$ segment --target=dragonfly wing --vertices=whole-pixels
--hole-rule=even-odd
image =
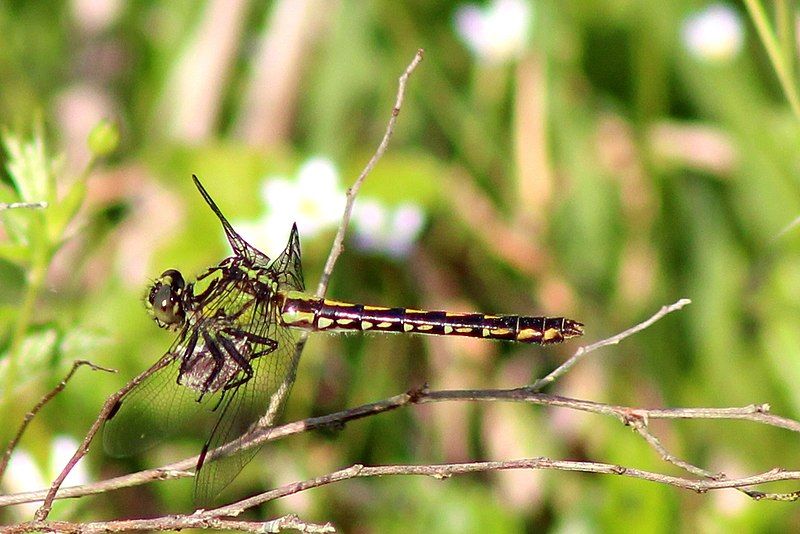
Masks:
[[[245,241],[233,228],[214,201],[202,185],[196,175],[193,175],[194,182],[204,199],[220,221],[226,234],[228,240],[234,252],[237,256],[249,259],[254,263],[266,267],[270,261],[269,257]]]
[[[198,402],[198,393],[177,383],[180,367],[180,357],[172,351],[181,345],[177,341],[165,357],[169,359],[168,363],[153,373],[123,397],[111,418],[105,422],[103,434],[104,449],[113,457],[122,457],[134,455],[150,448],[167,437],[177,435],[191,423],[203,418],[203,412],[210,412],[214,405],[214,400],[211,395]],[[208,423],[209,413],[205,417]],[[164,363],[163,359],[156,365]]]
[[[270,266],[270,270],[276,273],[277,279],[280,289],[291,289],[300,291],[304,291],[304,284],[301,261],[301,255],[298,230],[296,224],[293,224],[288,243],[283,251],[274,261]]]
[[[257,422],[262,421],[267,426],[271,426],[280,416],[294,380],[294,362],[295,338],[293,332],[280,327],[268,302],[259,302],[254,316],[256,323],[244,327],[251,333],[278,343],[272,347],[257,343],[253,343],[253,352],[256,356],[250,360],[253,370],[252,378],[225,393],[226,397],[220,406],[216,424],[203,450],[210,455],[205,458],[201,455],[196,474],[195,489],[195,502],[201,506],[210,504],[256,454],[260,450],[260,446],[237,450],[230,455],[214,457],[213,451],[238,438]]]

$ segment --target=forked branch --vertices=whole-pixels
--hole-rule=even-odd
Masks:
[[[12,454],[27,428],[30,423],[44,406],[64,389],[79,367],[85,365],[96,371],[103,371],[113,373],[117,370],[110,369],[94,364],[87,360],[75,360],[71,369],[67,374],[51,391],[44,395],[36,405],[26,414],[15,435],[10,442],[0,462],[0,482],[5,472]]]
[[[721,473],[712,473],[672,456],[648,430],[648,422],[653,419],[738,419],[774,426],[800,433],[800,422],[770,414],[768,405],[764,404],[732,408],[688,408],[646,409],[612,405],[540,393],[529,387],[503,390],[456,390],[444,391],[414,390],[381,401],[322,417],[313,418],[268,429],[257,429],[237,440],[236,447],[250,447],[291,435],[323,427],[341,427],[347,422],[403,407],[434,402],[466,401],[471,402],[522,402],[570,409],[612,416],[637,430],[662,458],[701,478],[677,477],[624,466],[593,462],[560,461],[547,458],[534,458],[500,461],[429,465],[355,466],[315,478],[286,485],[224,507],[192,515],[169,518],[175,528],[187,525],[185,517],[191,517],[197,527],[216,528],[198,519],[209,520],[233,517],[252,506],[312,488],[357,477],[396,475],[424,475],[443,478],[469,472],[514,469],[554,469],[619,475],[647,480],[697,492],[734,488],[742,490],[753,499],[796,500],[800,493],[764,493],[748,489],[754,485],[784,480],[800,480],[800,472],[777,468],[758,474],[732,479]],[[61,490],[57,497],[76,497],[144,483],[153,480],[191,476],[190,470],[196,463],[196,457],[163,467],[105,481]],[[627,333],[639,331],[665,315],[660,311],[656,316],[618,335],[579,349],[576,353],[583,354],[617,342]],[[45,492],[0,496],[0,506],[35,501],[46,497]],[[59,522],[21,524],[16,527],[27,530],[35,526],[61,530]],[[138,528],[129,523],[128,528]],[[70,531],[66,523],[63,528]]]

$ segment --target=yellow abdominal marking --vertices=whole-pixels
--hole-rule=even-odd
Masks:
[[[523,341],[540,337],[540,332],[534,329],[523,329],[518,332],[517,337],[516,335],[517,340]]]
[[[543,337],[544,340],[547,341],[560,337],[560,333],[558,329],[552,328],[545,330]]]
[[[453,331],[454,330],[452,326],[449,325],[445,325],[444,328],[444,333],[447,334],[451,334]]]
[[[405,332],[409,332],[414,330],[414,326],[410,324],[404,323],[403,325],[403,329]]]
[[[376,306],[372,306],[364,305],[363,308],[366,311],[385,311],[390,309],[391,308]]]
[[[347,326],[353,323],[354,321],[353,319],[345,318],[341,319],[337,319],[337,323],[342,326]]]
[[[415,328],[420,331],[429,331],[433,329],[433,325],[423,324],[425,325],[420,325]]]
[[[314,317],[314,313],[304,312],[290,311],[292,312],[284,312],[280,315],[282,320],[285,324],[294,325],[301,325],[305,324],[309,325],[313,323]]]
[[[317,327],[321,329],[324,329],[329,327],[333,324],[333,320],[329,318],[321,317],[318,321]]]
[[[387,322],[381,322],[377,324],[378,329],[379,328],[389,328],[392,324],[393,323]]]
[[[497,328],[492,331],[492,335],[497,336],[502,336],[507,335],[510,333],[510,329],[506,328]]]
[[[470,327],[459,327],[455,328],[455,331],[459,333],[468,333],[472,331],[473,329]]]
[[[490,335],[490,330],[487,328],[483,328],[482,331],[482,336],[485,337],[489,337]]]
[[[323,301],[324,305],[334,307],[349,307],[352,305],[351,304],[333,300],[326,299]]]
[[[371,322],[369,321],[362,321],[361,324],[361,328],[362,330],[366,330],[370,329],[375,325]]]

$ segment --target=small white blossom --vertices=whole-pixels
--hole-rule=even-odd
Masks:
[[[382,253],[394,258],[401,258],[406,256],[414,244],[425,222],[425,216],[423,212],[417,205],[409,203],[402,204],[392,209],[385,206],[376,200],[364,198],[358,201],[354,209],[353,218],[354,234],[356,245],[364,250]]]
[[[345,194],[340,184],[337,171],[329,159],[315,158],[306,162],[299,170],[296,179],[292,180],[282,177],[267,178],[261,190],[261,196],[265,205],[265,215],[254,221],[235,221],[232,226],[252,245],[274,258],[284,249],[293,222],[297,223],[301,237],[313,237],[323,231],[334,228],[340,223],[345,203]],[[361,196],[354,207],[352,218],[355,242],[361,249],[385,254],[397,258],[407,255],[426,221],[423,211],[416,204],[406,203],[391,209],[376,200]]]
[[[685,45],[690,54],[699,59],[712,62],[719,61],[728,61],[736,57],[742,49],[744,38],[744,28],[738,13],[730,7],[723,4],[714,4],[699,12],[694,14],[685,20],[682,30],[682,37]]]
[[[120,0],[73,0],[71,6],[74,19],[85,31],[92,33],[98,33],[108,28],[119,16],[125,6]]]
[[[528,45],[532,14],[529,2],[525,0],[494,0],[484,8],[471,4],[463,6],[457,10],[455,17],[456,31],[463,41],[478,58],[491,64],[498,64],[516,59],[523,55]]]
[[[77,441],[70,437],[56,435],[51,446],[49,466],[41,469],[31,455],[23,449],[17,448],[10,457],[6,474],[3,481],[8,493],[15,493],[33,491],[48,487],[50,483],[60,472],[77,449],[79,445]],[[85,484],[90,480],[84,463],[79,462],[71,471],[64,482],[65,486]],[[30,503],[24,506],[27,513],[31,513],[38,508],[38,503]]]
[[[296,222],[301,236],[312,237],[329,228],[335,227],[342,215],[345,199],[343,190],[340,185],[338,173],[333,163],[324,158],[314,158],[309,160],[300,168],[296,179],[292,180],[282,177],[271,177],[266,179],[261,191],[261,196],[265,206],[265,215],[258,220],[246,222],[240,221],[233,224],[234,228],[252,245],[262,250],[273,258],[282,251],[287,242],[292,223]]]

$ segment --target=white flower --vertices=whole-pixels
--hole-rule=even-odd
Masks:
[[[345,203],[345,194],[340,184],[337,171],[329,159],[315,158],[308,161],[300,168],[296,179],[292,180],[282,177],[271,177],[266,180],[260,193],[265,205],[265,215],[254,221],[235,221],[232,226],[249,243],[274,258],[284,249],[293,222],[297,223],[301,237],[313,237],[323,231],[334,228],[340,223]],[[425,222],[425,215],[418,206],[410,203],[400,205],[391,210],[376,200],[362,197],[356,203],[352,217],[355,242],[361,249],[385,254],[397,258],[405,256],[413,245]]]
[[[494,0],[484,8],[471,4],[460,7],[455,16],[456,32],[477,57],[491,64],[497,64],[516,59],[523,55],[527,48],[532,14],[529,2],[524,0]]]
[[[265,215],[258,220],[249,222],[240,221],[233,224],[234,228],[251,244],[274,259],[283,249],[287,242],[292,223],[296,222],[301,236],[312,237],[327,229],[336,226],[342,215],[345,201],[344,192],[340,186],[338,172],[330,160],[323,158],[311,158],[300,168],[296,179],[292,180],[282,177],[271,177],[266,179],[261,191],[261,196],[265,206]]]
[[[10,458],[7,471],[3,482],[8,493],[28,492],[48,487],[51,481],[55,478],[77,449],[79,445],[72,437],[56,436],[51,446],[49,466],[43,469],[38,465],[30,454],[23,449],[19,448],[15,449]],[[72,470],[65,480],[64,486],[85,484],[90,480],[85,467],[85,463],[79,462]],[[26,515],[38,509],[38,503],[29,503],[25,511]]]
[[[408,254],[416,240],[425,222],[425,216],[423,212],[417,205],[409,203],[402,204],[393,209],[388,208],[376,200],[370,199],[361,199],[356,203],[352,218],[355,234],[355,241],[357,246],[364,250],[382,253],[394,258],[402,258]]]
[[[699,59],[707,61],[729,61],[738,55],[742,48],[744,37],[744,28],[741,20],[737,12],[725,4],[714,4],[687,18],[683,25],[682,36],[685,45],[690,54]]]
[[[75,21],[86,31],[92,33],[98,33],[108,28],[119,16],[124,6],[120,0],[72,0],[72,10]]]

